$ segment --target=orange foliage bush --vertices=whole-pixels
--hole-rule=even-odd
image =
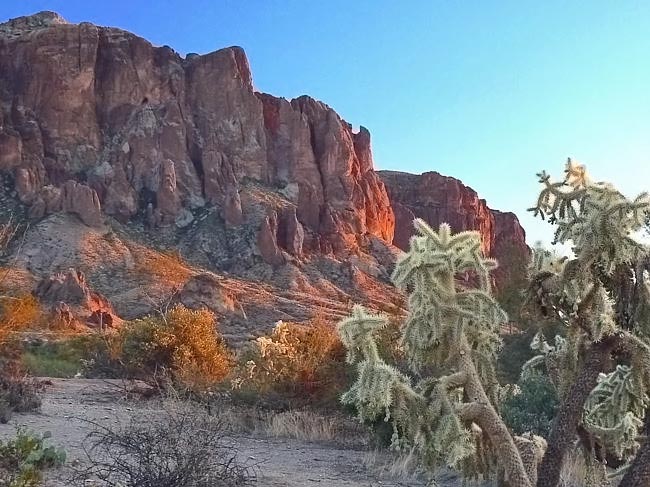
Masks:
[[[0,343],[3,343],[10,339],[13,333],[24,328],[40,324],[43,319],[43,311],[39,302],[32,294],[23,294],[17,297],[9,296],[5,296],[0,299]]]
[[[0,404],[2,411],[0,422],[6,422],[12,411],[30,411],[40,406],[40,400],[37,389],[38,384],[26,376],[20,362],[20,358],[22,350],[19,342],[15,336],[15,332],[38,323],[43,316],[39,301],[29,293],[15,297],[3,296],[0,302]]]
[[[179,304],[166,315],[167,326],[162,327],[156,331],[155,336],[156,342],[170,351],[172,366],[176,380],[194,390],[207,388],[224,379],[230,370],[231,362],[231,355],[222,338],[217,334],[215,326],[216,322],[214,314],[205,308],[198,310],[190,310]]]
[[[120,358],[126,369],[127,374],[147,380],[157,375],[167,373],[175,385],[193,392],[200,392],[208,390],[224,379],[230,371],[232,360],[231,354],[225,343],[216,330],[216,322],[214,314],[206,309],[192,310],[178,304],[163,316],[152,316],[126,324],[121,331]]]

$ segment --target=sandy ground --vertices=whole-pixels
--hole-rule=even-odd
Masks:
[[[424,482],[418,480],[392,477],[380,466],[388,460],[370,452],[290,439],[248,435],[236,435],[228,439],[236,445],[241,460],[256,466],[258,486],[279,487],[293,487],[315,485],[338,487],[416,487],[425,486]],[[40,413],[16,414],[8,425],[0,425],[0,438],[14,435],[16,427],[21,426],[37,432],[51,431],[52,443],[64,447],[68,454],[68,461],[73,462],[83,458],[81,444],[90,427],[84,420],[96,421],[102,424],[123,424],[134,411],[156,407],[156,401],[128,400],[116,384],[100,380],[76,379],[51,379],[51,384],[43,394],[43,403]],[[49,475],[45,486],[52,487],[63,487],[68,485],[64,470]],[[459,485],[450,480],[445,486]],[[379,459],[379,463],[369,461],[370,458]]]

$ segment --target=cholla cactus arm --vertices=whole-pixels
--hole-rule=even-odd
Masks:
[[[639,429],[642,425],[646,407],[650,399],[643,386],[639,384],[629,366],[619,365],[617,369],[609,374],[601,374],[597,385],[591,393],[585,405],[584,427],[604,444],[609,445],[615,455],[619,458],[624,458],[636,452],[639,446],[637,437]]]
[[[589,180],[583,167],[577,165],[569,158],[565,171],[566,176],[563,181],[554,183],[550,181],[550,176],[544,171],[538,174],[539,181],[544,187],[540,193],[536,206],[531,209],[536,217],[539,215],[543,220],[549,214],[551,223],[556,222],[560,219],[577,217],[577,213],[576,206],[581,207],[583,203],[586,190],[584,189]]]
[[[623,306],[619,306],[619,313],[623,319],[627,320],[627,329],[634,328],[636,335],[643,338],[648,344],[650,342],[650,256],[648,254],[640,260],[632,275],[633,279],[625,281],[627,294],[627,303]]]
[[[428,465],[449,465],[458,466],[475,450],[463,425],[455,418],[455,407],[447,395],[448,391],[463,386],[463,374],[457,374],[441,379],[427,391],[412,387],[410,379],[395,368],[385,363],[378,353],[373,333],[385,324],[385,318],[368,313],[359,306],[355,306],[352,315],[339,323],[338,330],[344,344],[348,349],[349,362],[357,363],[358,375],[354,384],[342,397],[342,403],[355,405],[361,420],[374,420],[379,417],[392,422],[394,430],[392,445],[394,449],[413,449],[418,451]]]
[[[476,232],[451,233],[450,225],[442,224],[436,232],[421,220],[415,220],[418,236],[412,237],[409,252],[401,256],[392,275],[396,285],[409,293],[409,313],[402,328],[401,344],[413,372],[419,373],[429,364],[446,373],[438,377],[426,377],[415,384],[407,375],[388,365],[379,357],[372,333],[382,324],[380,319],[355,306],[352,316],[339,324],[339,332],[348,352],[349,360],[358,364],[358,377],[351,389],[342,396],[344,402],[355,405],[362,419],[374,419],[381,415],[394,426],[393,447],[413,450],[429,468],[447,465],[460,469],[467,475],[488,474],[496,461],[514,487],[533,487],[531,482],[513,439],[495,409],[497,386],[495,367],[496,354],[500,346],[498,327],[508,319],[490,293],[490,271],[496,267],[496,262],[483,256],[480,249],[480,235]]]
[[[374,362],[381,361],[373,334],[377,331],[386,326],[387,322],[386,318],[382,316],[369,314],[359,305],[354,305],[351,316],[341,321],[338,326],[337,329],[343,343],[347,350],[347,355],[346,359],[348,363],[353,364],[363,360]]]
[[[620,337],[619,352],[629,357],[629,365],[619,365],[612,373],[600,375],[597,386],[592,391],[585,405],[584,423],[586,428],[619,458],[627,460],[633,458],[639,449],[639,431],[643,424],[643,418],[648,414],[647,409],[650,404],[650,346],[642,339],[628,332],[621,332]]]

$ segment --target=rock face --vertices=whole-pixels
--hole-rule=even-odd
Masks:
[[[396,221],[393,244],[405,251],[408,247],[410,238],[414,232],[412,222],[414,218],[421,218],[434,227],[444,222],[448,222],[454,231],[475,230],[481,232],[484,253],[508,263],[512,253],[527,256],[529,251],[525,241],[525,233],[514,213],[505,213],[490,209],[484,199],[480,199],[476,192],[457,179],[441,175],[436,172],[428,172],[418,175],[392,171],[379,171],[378,174],[386,185]]]
[[[56,317],[69,326],[76,320],[104,328],[116,326],[120,320],[115,313],[109,301],[102,295],[91,290],[87,284],[84,274],[71,267],[67,272],[54,274],[41,280],[34,291],[34,295],[39,298],[41,302],[47,305],[51,305]]]
[[[232,47],[204,55],[180,56],[168,47],[155,47],[143,39],[119,29],[100,27],[87,23],[70,24],[54,13],[46,12],[0,24],[0,169],[13,175],[19,199],[30,207],[33,218],[59,211],[75,212],[87,225],[101,225],[103,213],[126,223],[144,213],[148,224],[155,226],[185,225],[192,220],[191,211],[216,204],[228,224],[237,226],[245,220],[248,208],[242,207],[239,195],[247,180],[282,190],[296,210],[294,215],[273,218],[261,229],[262,253],[275,264],[282,260],[268,240],[282,238],[274,246],[282,246],[286,252],[337,252],[355,248],[371,235],[392,240],[395,219],[383,184],[373,170],[369,131],[362,128],[358,134],[327,105],[305,96],[291,101],[254,92],[248,60],[240,47]]]

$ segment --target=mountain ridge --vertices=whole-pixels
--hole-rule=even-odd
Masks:
[[[300,297],[292,301],[298,309],[306,291],[321,294],[327,303],[360,301],[379,309],[384,301],[401,310],[401,295],[388,284],[389,271],[401,246],[408,240],[411,216],[422,216],[435,227],[447,216],[455,230],[478,229],[484,237],[486,253],[494,254],[499,239],[527,249],[523,230],[515,217],[497,216],[474,191],[455,179],[433,174],[398,176],[374,170],[370,132],[362,126],[358,132],[326,104],[305,95],[290,100],[256,91],[247,57],[241,47],[228,47],[204,55],[188,54],[184,59],[167,46],[156,47],[142,38],[118,28],[68,23],[51,11],[0,23],[0,172],[6,176],[2,212],[8,215],[17,199],[33,223],[27,237],[28,255],[20,255],[21,268],[40,281],[75,266],[87,273],[86,281],[114,302],[117,314],[130,318],[146,312],[138,288],[157,296],[179,294],[187,286],[200,294],[221,296],[217,276],[231,276],[261,291],[265,286]],[[307,305],[303,314],[277,305],[257,306],[254,319],[245,309],[245,296],[237,297],[237,306],[215,306],[239,337],[277,319],[306,319],[318,312],[317,306]],[[158,253],[172,249],[182,255],[185,281],[156,292],[156,283],[137,275],[143,254],[156,261]],[[53,238],[68,249],[67,253],[39,251]],[[434,189],[449,211],[432,211]],[[82,242],[91,242],[104,253],[90,253]],[[102,267],[122,277],[111,284]],[[60,212],[74,214],[84,225],[78,226]],[[402,179],[419,191],[404,190]],[[208,273],[216,278],[196,277]]]

